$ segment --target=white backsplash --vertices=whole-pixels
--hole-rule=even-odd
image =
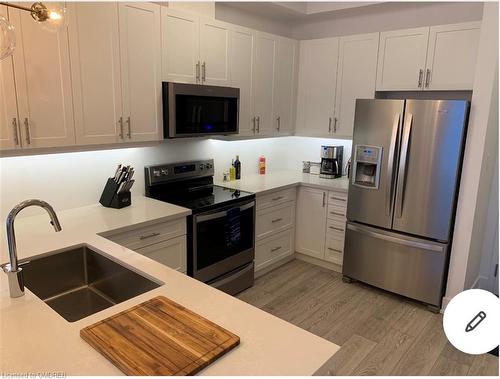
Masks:
[[[266,157],[267,173],[286,169],[301,170],[303,160],[319,161],[320,145],[343,145],[345,155],[350,156],[351,141],[302,137],[282,137],[250,140],[230,141],[190,139],[167,141],[158,146],[81,152],[0,158],[1,191],[0,196],[0,220],[4,220],[12,207],[19,202],[31,198],[39,198],[47,201],[59,210],[92,204],[98,201],[107,177],[112,175],[118,163],[131,164],[136,170],[136,182],[132,190],[133,195],[144,194],[144,179],[143,166],[168,162],[214,158],[215,162],[215,176],[221,179],[223,171],[228,169],[233,158],[239,153],[242,164],[242,176],[258,173],[258,159],[261,154]],[[41,211],[37,210],[25,210],[22,215],[28,215]]]

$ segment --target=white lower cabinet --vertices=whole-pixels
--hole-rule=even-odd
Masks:
[[[341,192],[333,191],[329,191],[313,188],[301,187],[298,192],[297,201],[296,238],[295,244],[297,252],[320,260],[330,262],[342,266],[343,258],[344,239],[346,218],[345,220],[347,200],[346,194]]]
[[[255,252],[255,271],[261,270],[289,256],[294,254],[294,229],[292,228],[276,234],[267,238],[261,240],[257,242]]]
[[[158,243],[142,248],[135,250],[137,252],[162,264],[181,272],[186,273],[187,269],[187,265],[186,260],[187,256],[186,249],[186,235]]]

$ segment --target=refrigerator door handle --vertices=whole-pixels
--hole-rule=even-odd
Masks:
[[[434,244],[427,243],[408,239],[400,238],[393,236],[374,231],[364,227],[351,224],[347,224],[347,229],[361,233],[366,235],[372,237],[387,241],[398,244],[421,249],[432,251],[441,252],[445,252],[445,247]]]
[[[398,172],[397,189],[396,199],[397,207],[397,217],[400,218],[402,217],[404,196],[406,180],[406,173],[410,135],[413,122],[413,115],[410,113],[406,113],[403,131],[403,137],[400,160]]]
[[[387,179],[386,202],[386,214],[390,217],[394,185],[393,181],[395,152],[397,137],[399,133],[400,114],[398,112],[394,117],[393,126],[390,145],[388,158],[387,173]]]

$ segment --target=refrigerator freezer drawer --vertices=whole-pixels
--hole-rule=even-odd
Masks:
[[[441,305],[447,261],[448,245],[410,237],[399,234],[357,224],[347,223],[343,268],[343,274],[349,277],[392,292],[439,307]]]

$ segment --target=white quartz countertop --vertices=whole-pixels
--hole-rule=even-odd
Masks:
[[[321,178],[317,175],[304,173],[297,171],[278,171],[262,175],[255,174],[243,176],[240,180],[224,182],[221,181],[216,183],[218,185],[250,192],[256,193],[257,195],[279,189],[301,185],[328,190],[347,192],[349,181],[346,177],[335,179],[327,179]]]
[[[82,328],[156,296],[163,295],[231,331],[240,337],[242,344],[203,370],[201,375],[311,375],[338,350],[338,346],[202,283],[106,239],[97,234],[119,229],[123,230],[187,216],[191,210],[143,197],[133,197],[131,206],[120,210],[110,209],[95,205],[57,212],[63,228],[63,232],[55,233],[46,214],[16,219],[15,224],[19,257],[24,258],[52,251],[85,244],[128,267],[165,283],[160,287],[73,323],[68,322],[27,289],[24,296],[14,299],[9,297],[7,276],[0,272],[0,371],[4,375],[49,372],[70,375],[122,375],[121,371],[80,338],[79,333]],[[1,263],[8,260],[6,238],[3,231],[1,243]]]

